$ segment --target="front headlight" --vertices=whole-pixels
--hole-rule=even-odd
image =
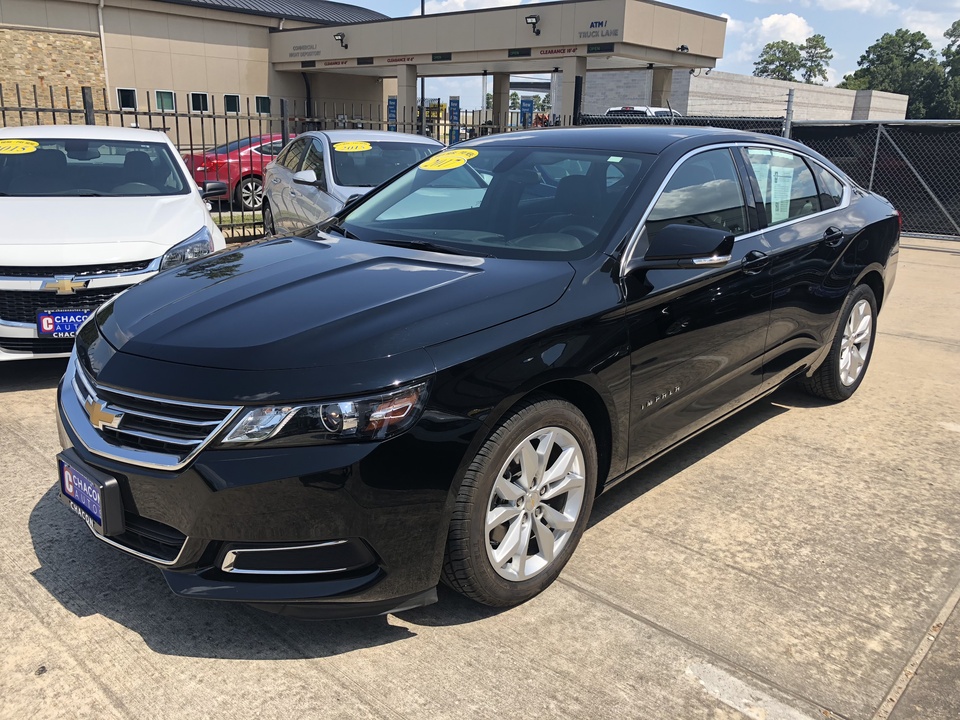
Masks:
[[[160,270],[171,268],[212,253],[214,249],[214,243],[212,235],[205,225],[198,232],[172,248],[164,254],[161,261]]]
[[[427,383],[422,382],[390,392],[354,399],[301,405],[267,406],[249,409],[234,425],[220,444],[225,446],[268,442],[272,446],[308,445],[347,441],[382,440],[408,430],[418,419],[426,403]]]

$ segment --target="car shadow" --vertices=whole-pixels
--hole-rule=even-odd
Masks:
[[[484,607],[441,585],[438,590],[439,603],[396,614],[404,625],[392,624],[387,617],[316,622],[277,616],[236,603],[190,600],[172,595],[158,570],[97,541],[83,523],[59,503],[55,486],[44,495],[31,512],[29,528],[39,565],[32,575],[65,608],[80,618],[99,614],[136,633],[154,652],[174,656],[232,659],[291,659],[331,657],[359,649],[384,645],[416,636],[416,626],[439,627],[462,625],[489,618],[509,609]],[[589,527],[600,525],[608,517],[643,494],[747,432],[790,409],[775,396],[762,401],[686,443],[683,452],[667,454],[597,499]]]
[[[65,371],[68,360],[64,358],[57,359],[33,359],[25,361],[2,362],[0,376],[0,393],[26,391],[55,388]]]

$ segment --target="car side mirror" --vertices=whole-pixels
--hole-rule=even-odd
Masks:
[[[201,190],[201,197],[204,199],[213,198],[230,194],[226,183],[218,181],[209,181],[203,183]]]
[[[293,182],[297,184],[314,186],[324,190],[325,184],[322,179],[318,179],[316,172],[312,169],[306,169],[295,173],[292,178]]]
[[[672,224],[664,227],[654,236],[642,258],[634,258],[628,263],[627,272],[644,269],[701,269],[722,267],[731,261],[735,236],[725,230],[679,224]]]

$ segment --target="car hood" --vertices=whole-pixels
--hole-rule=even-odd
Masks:
[[[167,249],[191,236],[205,224],[205,206],[198,196],[191,194],[163,197],[0,197],[0,213],[3,229],[0,233],[0,248],[6,265],[45,266],[99,265],[153,259],[163,254]]]
[[[97,314],[101,333],[120,353],[185,364],[229,370],[276,370],[341,365],[391,357],[485,329],[549,306],[560,298],[575,273],[569,263],[490,259],[402,249],[328,236],[325,241],[283,238],[242,246],[163,273],[127,291]]]

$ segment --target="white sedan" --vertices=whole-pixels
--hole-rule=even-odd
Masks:
[[[203,194],[191,178],[176,148],[164,134],[157,131],[73,125],[0,129],[0,215],[3,229],[0,233],[0,361],[41,357],[68,357],[77,329],[92,311],[115,294],[165,269],[208,254],[225,246],[224,237],[210,216],[204,197],[223,193],[222,183],[209,183]]]
[[[443,148],[442,144],[428,137],[394,132],[363,130],[307,131],[291,141],[266,169],[264,180],[263,220],[266,234],[293,233],[307,228],[336,213],[354,196],[364,195],[372,189]]]

